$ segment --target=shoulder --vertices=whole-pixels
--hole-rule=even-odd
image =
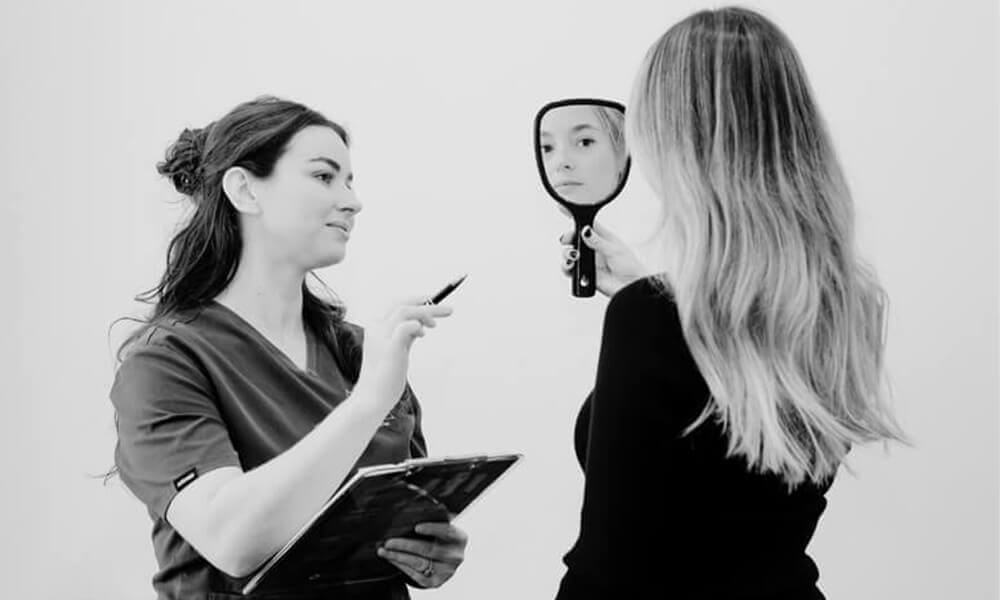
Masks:
[[[197,322],[199,314],[183,314],[163,318],[147,326],[140,336],[129,344],[116,371],[110,395],[113,402],[119,409],[142,398],[158,397],[178,388],[197,388],[206,389],[210,383],[203,364],[204,347],[207,342],[204,333]]]
[[[123,364],[132,358],[141,359],[164,354],[179,354],[194,362],[200,362],[212,356],[229,353],[252,338],[247,323],[229,309],[214,301],[201,306],[164,315],[145,326],[141,334],[129,346],[124,353]]]
[[[200,336],[195,327],[191,327],[190,320],[177,317],[165,317],[146,325],[139,336],[130,342],[124,352],[120,368],[146,363],[151,361],[168,360],[178,356],[188,354],[193,346],[197,345],[197,340]]]
[[[663,281],[657,276],[648,276],[637,280],[623,287],[610,298],[609,308],[624,305],[630,308],[662,308],[666,306],[674,306],[673,296]]]
[[[179,351],[203,342],[207,335],[214,329],[218,329],[221,319],[209,305],[198,308],[167,314],[145,323],[141,328],[140,333],[129,343],[125,352],[126,359],[136,354],[140,355],[151,350],[172,348]]]
[[[648,277],[636,281],[618,291],[611,299],[606,310],[602,338],[602,351],[607,361],[620,364],[627,363],[632,368],[646,368],[654,370],[659,376],[684,377],[697,371],[686,340],[677,306],[671,291],[660,277]]]
[[[677,306],[671,291],[658,278],[648,277],[624,287],[611,298],[606,311],[594,404],[615,404],[614,408],[605,407],[603,411],[626,410],[633,415],[636,406],[644,406],[653,414],[670,414],[674,423],[690,423],[703,407],[708,392],[686,341]],[[612,394],[600,393],[615,390]]]
[[[605,315],[606,326],[622,327],[627,329],[659,334],[681,335],[681,324],[677,308],[672,294],[664,282],[657,277],[647,277],[638,280],[620,289],[609,301]]]

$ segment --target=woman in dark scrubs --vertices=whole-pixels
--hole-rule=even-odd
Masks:
[[[245,103],[200,130],[184,130],[157,168],[195,205],[192,215],[170,242],[166,269],[159,284],[142,297],[154,306],[149,319],[122,345],[121,361],[110,395],[116,411],[118,438],[114,461],[122,481],[146,505],[153,522],[153,543],[159,568],[152,582],[160,599],[235,598],[244,578],[282,546],[356,468],[426,455],[418,404],[406,381],[410,344],[452,311],[446,306],[424,306],[420,299],[395,307],[378,326],[365,332],[344,320],[344,308],[310,290],[305,279],[313,270],[341,262],[362,205],[355,196],[347,133],[342,127],[300,104],[271,97]],[[436,588],[449,578],[463,560],[466,534],[447,522],[417,526],[422,539],[389,539],[378,553],[398,568],[399,575],[374,582],[300,586],[261,598],[408,598],[406,584]]]
[[[639,71],[626,117],[627,143],[639,167],[664,205],[669,272],[648,276],[629,249],[603,227],[582,232],[586,243],[595,250],[599,290],[609,296],[595,385],[576,422],[576,451],[586,474],[579,538],[564,560],[568,568],[558,593],[559,600],[590,598],[763,599],[821,599],[817,568],[806,552],[838,467],[853,444],[903,438],[883,398],[884,293],[855,253],[852,200],[796,51],[780,29],[753,11],[727,8],[700,12],[673,26],[651,47]],[[567,248],[564,269],[571,269],[577,256]]]

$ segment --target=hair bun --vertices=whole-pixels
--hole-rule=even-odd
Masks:
[[[201,167],[202,159],[202,154],[207,136],[208,127],[200,129],[185,129],[174,143],[167,150],[165,160],[157,165],[157,171],[162,175],[170,178],[176,190],[185,195],[192,196],[200,189],[203,182],[203,175]]]

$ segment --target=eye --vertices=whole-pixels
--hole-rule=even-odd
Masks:
[[[543,154],[547,154],[551,152],[553,148],[552,144],[542,144],[541,146],[541,150]]]
[[[596,139],[587,137],[585,138],[581,138],[577,140],[577,144],[583,147],[588,147],[596,143]]]
[[[319,172],[313,176],[327,184],[333,181],[334,177],[334,174],[327,172]]]

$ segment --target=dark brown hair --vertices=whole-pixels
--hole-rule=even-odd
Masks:
[[[120,362],[128,348],[165,319],[203,307],[226,288],[236,273],[243,244],[236,211],[222,190],[222,178],[230,167],[241,167],[259,177],[268,177],[294,135],[308,126],[322,126],[332,128],[345,143],[349,145],[349,136],[343,127],[304,105],[273,97],[261,97],[237,106],[220,119],[199,129],[185,129],[168,149],[164,160],[157,165],[157,172],[171,180],[177,191],[189,197],[194,202],[194,213],[168,244],[166,269],[157,285],[137,296],[136,300],[153,305],[151,313],[140,328],[130,334],[118,349],[117,357]],[[321,299],[302,282],[303,316],[306,326],[330,348],[346,377],[355,382],[359,369],[359,345],[343,322],[345,310],[341,304]]]

